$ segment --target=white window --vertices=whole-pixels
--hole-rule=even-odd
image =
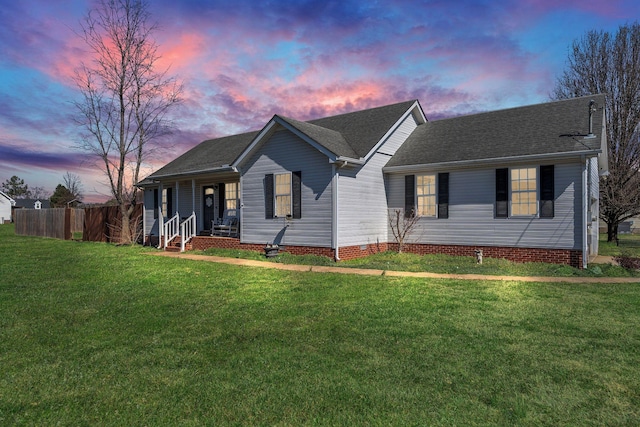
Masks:
[[[225,183],[225,208],[229,210],[232,209],[237,209],[238,199],[238,183]]]
[[[437,188],[436,185],[436,174],[428,174],[426,175],[416,175],[417,212],[419,216],[428,217],[436,217],[437,206],[436,201]]]
[[[537,167],[528,167],[526,168],[515,168],[511,169],[510,179],[511,183],[511,214],[514,216],[535,216],[537,213]]]
[[[275,186],[275,217],[281,217],[290,216],[292,213],[292,208],[291,203],[292,201],[291,173],[274,174]]]
[[[169,204],[171,196],[170,195],[170,189],[163,189],[162,192],[162,213],[163,217],[167,218],[170,214],[170,211],[171,207]]]

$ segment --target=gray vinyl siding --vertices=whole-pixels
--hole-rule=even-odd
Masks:
[[[180,181],[178,184],[178,191],[174,190],[177,195],[179,192],[177,203],[176,210],[179,214],[181,218],[186,218],[190,216],[194,210],[192,196],[192,185],[191,181]],[[174,194],[174,200],[176,197]]]
[[[411,113],[387,139],[365,165],[356,169],[340,169],[338,188],[339,199],[338,204],[338,243],[340,247],[388,242],[387,226],[387,200],[385,192],[384,175],[381,169],[417,126],[415,119]]]
[[[154,189],[145,189],[144,194],[144,227],[143,231],[146,236],[153,235],[158,236],[158,219],[154,218]]]
[[[242,168],[241,192],[242,208],[241,242],[246,243],[263,244],[272,242],[288,245],[297,245],[331,247],[332,223],[332,191],[331,187],[332,167],[327,157],[289,131],[282,130],[274,133],[247,163]],[[296,171],[302,171],[301,195],[302,217],[288,221],[282,218],[265,219],[265,190],[264,183],[265,175]]]
[[[590,234],[590,247],[589,249],[590,255],[596,255],[599,250],[599,177],[598,158],[594,157],[588,160],[589,164],[589,181],[590,201],[591,201],[588,214],[589,216],[587,220],[590,226],[588,230]]]
[[[495,184],[495,168],[441,171],[449,173],[449,219],[421,218],[419,224],[408,240],[417,243],[542,248],[580,249],[582,241],[581,232],[581,164],[577,163],[555,164],[555,211],[554,218],[494,218]],[[389,209],[404,209],[404,174],[394,174],[388,176]],[[389,231],[389,241],[393,241],[393,236]]]

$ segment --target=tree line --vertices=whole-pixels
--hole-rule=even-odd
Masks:
[[[5,180],[0,186],[1,190],[10,197],[14,199],[37,199],[41,201],[49,200],[52,207],[67,207],[73,203],[80,204],[83,199],[83,186],[80,177],[74,173],[67,172],[63,177],[63,182],[57,186],[52,194],[42,187],[31,187],[22,179],[15,175],[10,178]]]

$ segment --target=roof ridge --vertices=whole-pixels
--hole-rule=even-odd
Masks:
[[[409,105],[419,101],[418,99],[406,100],[408,101],[396,102],[391,104],[387,104],[369,108],[356,110],[348,112],[327,116],[324,116],[313,119],[308,120],[304,121],[308,123],[327,119],[338,118],[344,116],[355,114],[369,112],[386,108],[389,108],[400,105],[405,104]]]
[[[530,104],[504,108],[500,109],[479,112],[459,115],[440,119],[430,120],[423,124],[440,122],[468,117],[473,117],[488,114],[502,113],[514,110],[519,110],[523,109],[547,106],[560,103],[582,100],[585,98],[602,97],[607,95],[603,93],[597,93],[599,94],[585,95],[577,97],[562,99]]]

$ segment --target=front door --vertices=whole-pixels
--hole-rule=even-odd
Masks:
[[[212,226],[212,221],[216,218],[215,211],[215,203],[214,186],[204,186],[203,189],[203,229],[210,230]]]

